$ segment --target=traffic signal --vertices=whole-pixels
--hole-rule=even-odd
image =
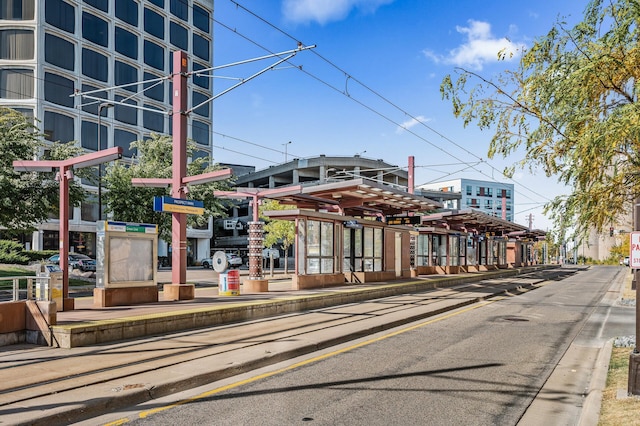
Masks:
[[[612,227],[610,227],[610,236],[612,237],[614,233],[614,228]]]

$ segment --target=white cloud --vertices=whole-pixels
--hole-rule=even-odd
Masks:
[[[284,0],[282,8],[285,18],[290,21],[302,23],[306,23],[314,21],[322,25],[329,22],[341,20],[347,17],[352,9],[357,9],[364,13],[373,13],[379,7],[392,2],[395,0]]]
[[[421,123],[425,123],[431,120],[423,116],[418,116],[414,118],[412,118],[402,123],[396,128],[396,132],[397,134],[401,133],[405,130],[407,130]]]
[[[456,30],[460,33],[466,35],[467,41],[447,54],[449,55],[439,55],[429,50],[422,51],[426,57],[437,63],[444,63],[467,67],[477,70],[481,70],[485,64],[499,61],[498,54],[503,51],[507,61],[514,59],[524,49],[525,45],[521,43],[515,43],[505,37],[497,38],[491,33],[491,25],[486,22],[469,20],[469,27],[456,26]],[[515,31],[513,26],[510,31]]]

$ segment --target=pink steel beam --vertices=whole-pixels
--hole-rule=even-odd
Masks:
[[[302,189],[302,185],[296,185],[294,186],[289,186],[285,187],[268,189],[248,188],[243,188],[242,190],[232,191],[214,191],[214,196],[221,198],[234,198],[238,199],[251,198],[253,206],[253,222],[259,222],[258,200],[262,198],[268,198],[275,195],[291,195],[300,193]]]
[[[63,287],[63,310],[73,310],[73,299],[69,299],[68,278],[69,274],[68,265],[69,237],[68,239],[69,226],[68,222],[69,218],[69,180],[73,178],[72,168],[81,168],[90,167],[121,158],[122,154],[122,147],[113,147],[111,148],[63,160],[18,160],[13,162],[13,166],[16,171],[51,171],[59,167],[59,207],[60,211],[59,226],[59,265],[63,273],[62,281]]]

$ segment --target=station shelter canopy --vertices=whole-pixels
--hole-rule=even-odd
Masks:
[[[276,199],[282,204],[288,204],[300,209],[310,209],[338,213],[347,216],[359,217],[372,216],[391,216],[412,213],[428,212],[442,207],[441,203],[424,197],[411,194],[383,184],[360,178],[346,181],[315,185],[305,186],[297,193],[268,197]]]
[[[481,234],[489,234],[497,236],[504,236],[515,239],[528,239],[537,240],[544,239],[546,232],[539,230],[530,230],[525,226],[493,216],[477,210],[471,209],[464,210],[451,210],[422,216],[421,221],[421,226],[431,226],[435,228],[444,228],[463,232]]]

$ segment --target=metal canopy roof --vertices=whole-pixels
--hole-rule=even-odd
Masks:
[[[421,225],[426,226],[433,226],[448,227],[449,229],[467,232],[473,231],[478,233],[497,232],[507,236],[511,233],[521,232],[523,233],[528,231],[527,227],[472,209],[465,210],[453,210],[422,216]]]
[[[282,203],[294,205],[298,208],[305,209],[325,210],[351,216],[394,215],[410,212],[427,212],[443,206],[439,202],[402,191],[386,185],[359,178],[351,180],[315,185],[303,186],[300,193],[269,197],[278,200]]]

